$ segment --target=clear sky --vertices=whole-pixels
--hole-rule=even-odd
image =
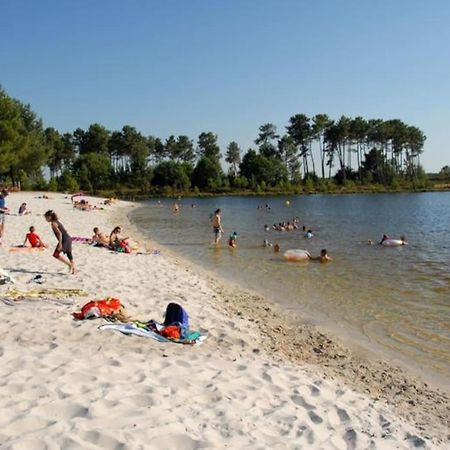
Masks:
[[[336,119],[342,114],[370,118],[399,118],[422,129],[428,137],[422,162],[427,171],[436,171],[450,162],[450,0],[444,0],[166,0],[0,0],[0,82],[9,94],[31,105],[47,126],[52,126],[63,132],[98,122],[113,130],[129,123],[144,133],[164,138],[171,134],[186,134],[195,139],[201,131],[217,132],[223,150],[231,140],[236,140],[244,150],[251,146],[262,123],[273,122],[282,132],[291,115],[325,113]]]

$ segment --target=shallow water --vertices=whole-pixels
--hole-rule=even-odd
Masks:
[[[212,270],[221,277],[255,290],[291,309],[298,310],[310,321],[324,325],[372,349],[380,349],[410,366],[446,377],[450,371],[450,193],[410,193],[412,194],[328,195],[278,197],[226,197],[202,199],[188,198],[180,200],[181,210],[177,215],[171,211],[172,200],[149,201],[130,216],[143,233],[191,260]],[[279,243],[282,249],[306,249],[316,256],[324,247],[335,260],[330,263],[304,262],[292,263],[262,245],[264,239]],[[300,216],[301,224],[314,231],[313,239],[306,239],[300,230],[290,232],[264,231],[264,225],[293,220],[293,216]],[[216,208],[221,208],[225,233],[220,246],[214,247],[209,217]],[[395,248],[365,244],[367,238],[378,242],[384,232],[395,239],[405,233],[409,245]],[[238,232],[238,249],[227,248],[227,237],[234,231]],[[268,203],[270,208],[257,208]]]

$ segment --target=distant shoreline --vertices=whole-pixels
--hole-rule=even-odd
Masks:
[[[125,200],[139,201],[148,199],[188,197],[193,198],[230,197],[263,197],[278,196],[301,195],[335,195],[358,194],[386,194],[409,193],[446,192],[450,192],[450,184],[443,184],[442,186],[430,188],[410,189],[390,189],[381,187],[367,186],[356,187],[349,188],[343,187],[333,190],[304,190],[272,191],[268,190],[264,191],[248,190],[235,191],[213,192],[180,191],[153,193],[144,194],[131,191],[101,191],[94,193],[86,193],[86,195],[93,195],[106,198],[113,197]]]

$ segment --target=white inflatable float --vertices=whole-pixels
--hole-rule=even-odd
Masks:
[[[309,259],[310,255],[308,251],[300,249],[290,249],[292,250],[287,250],[283,255],[286,260],[291,261],[305,261]]]
[[[383,241],[382,240],[381,245],[386,246],[393,247],[398,246],[407,245],[407,242],[403,241],[405,240],[391,239],[387,239]]]

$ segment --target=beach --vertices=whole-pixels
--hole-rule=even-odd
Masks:
[[[8,215],[0,255],[0,266],[15,279],[14,288],[25,290],[37,288],[31,281],[38,273],[43,275],[46,288],[76,288],[88,292],[86,297],[76,296],[63,302],[33,299],[0,304],[3,318],[0,327],[0,447],[7,449],[100,449],[293,448],[379,449],[402,448],[446,448],[449,444],[449,391],[433,386],[379,358],[369,358],[342,344],[336,337],[313,325],[295,323],[276,305],[261,297],[218,279],[152,241],[145,240],[127,217],[137,204],[120,201],[102,210],[84,211],[74,210],[69,196],[51,193],[45,200],[40,193],[13,193],[6,200],[13,214],[24,201],[32,214],[23,216]],[[189,312],[192,329],[200,330],[208,338],[200,345],[192,346],[161,342],[98,329],[104,320],[74,321],[71,314],[89,300],[107,297],[120,298],[132,319],[161,320],[168,302],[178,302]],[[69,276],[66,267],[51,256],[56,241],[42,214],[52,208],[72,236],[90,237],[95,226],[108,233],[117,225],[122,226],[124,234],[138,241],[141,253],[121,254],[79,243],[72,244],[78,273]],[[10,252],[9,247],[23,242],[26,233],[31,224],[50,248],[42,252]],[[4,298],[9,285],[0,287],[0,298]],[[101,199],[86,197],[93,204],[100,205]]]

